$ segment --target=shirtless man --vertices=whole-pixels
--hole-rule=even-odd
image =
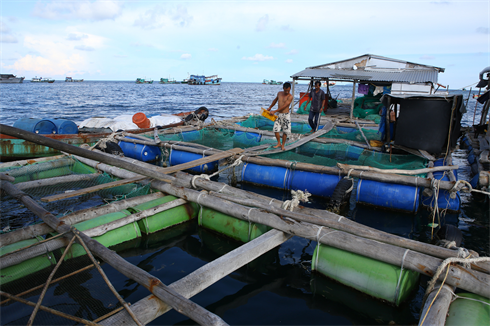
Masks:
[[[286,150],[284,146],[288,136],[291,132],[291,128],[289,107],[294,97],[290,93],[291,88],[291,84],[287,82],[283,84],[283,91],[278,92],[276,98],[272,102],[268,109],[271,114],[277,113],[277,118],[274,123],[273,130],[278,143],[274,148],[279,148],[280,146],[282,150]],[[274,107],[278,101],[278,109],[271,111],[272,107]],[[281,129],[283,131],[282,140],[282,145],[280,139],[281,139],[280,134]]]

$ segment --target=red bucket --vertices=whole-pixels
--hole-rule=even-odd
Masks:
[[[140,128],[149,128],[150,126],[150,121],[146,116],[144,113],[139,112],[135,114],[134,114],[132,118],[133,123],[134,123]]]

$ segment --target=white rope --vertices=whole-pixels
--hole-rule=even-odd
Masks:
[[[304,192],[300,190],[295,191],[291,189],[292,199],[290,200],[286,200],[282,205],[282,209],[293,211],[295,207],[299,205],[300,201],[305,202],[307,201],[309,196],[311,196],[311,195],[306,189],[305,192]]]
[[[224,190],[227,185],[225,183],[224,186],[217,192],[220,193]]]
[[[320,242],[323,237],[327,235],[338,231],[336,230],[334,230],[330,232],[326,233],[321,237],[318,240],[318,237],[323,226],[321,226],[317,234],[317,253],[315,261],[315,265],[318,270],[318,258],[320,254],[321,242]]]
[[[472,298],[459,296],[452,291],[451,289],[447,288],[446,288],[453,296],[452,302],[456,300],[457,299],[464,299],[474,301],[490,306],[490,303],[480,300]]]
[[[196,201],[200,206],[200,209],[198,217],[198,225],[201,226],[202,226],[202,215],[203,207],[201,203],[200,204],[199,200],[201,196],[204,192],[201,192],[198,197]]]
[[[404,264],[405,258],[407,254],[409,251],[409,249],[405,249],[407,250],[405,251],[402,259],[400,272],[398,280],[396,287],[394,298],[394,302],[396,305],[399,292],[400,287],[400,283],[403,271]]]
[[[255,208],[250,208],[247,214],[247,219],[249,223],[248,234],[248,241],[250,241],[251,237],[251,225],[250,216],[249,218],[250,213],[253,209],[257,209]]]
[[[212,177],[232,167],[234,167],[244,162],[241,161],[241,160],[244,155],[242,155],[237,159],[230,165],[210,175],[205,174],[197,175],[193,176],[193,177],[191,180],[191,184],[193,188],[197,188],[197,186],[195,184],[195,180],[198,178],[203,178],[209,181],[211,177]],[[224,189],[225,185],[222,189]],[[222,190],[218,191],[221,192],[221,191]]]

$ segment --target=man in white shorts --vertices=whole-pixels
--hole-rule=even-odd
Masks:
[[[290,93],[291,88],[291,84],[287,82],[283,84],[283,91],[278,92],[276,98],[272,102],[268,109],[271,114],[277,113],[277,118],[274,123],[273,130],[278,143],[273,147],[276,148],[282,147],[280,148],[285,151],[285,144],[287,137],[291,132],[290,112],[289,107],[294,97]],[[272,107],[274,107],[278,101],[278,109],[271,111]],[[283,131],[282,140],[282,145],[281,142],[281,138],[280,133],[281,129]]]

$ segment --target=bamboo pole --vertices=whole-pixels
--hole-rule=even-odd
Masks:
[[[310,240],[319,241],[324,244],[365,256],[397,266],[403,266],[411,270],[430,276],[434,275],[442,260],[437,258],[410,250],[353,235],[345,232],[311,224],[301,223],[291,220],[286,221],[276,215],[236,204],[206,193],[180,187],[158,181],[153,181],[152,186],[160,190],[186,199],[246,221],[263,224],[290,234],[299,236]],[[483,296],[490,297],[490,275],[466,269],[460,266],[450,266],[446,283]]]
[[[182,199],[176,199],[169,202],[135,213],[105,224],[100,225],[90,229],[85,230],[84,232],[87,236],[92,237],[100,236],[110,231],[126,225],[154,215],[172,208],[186,204],[187,202]],[[8,253],[0,257],[0,269],[9,267],[20,263],[28,259],[36,257],[43,254],[46,254],[60,248],[67,246],[65,239],[55,239],[51,240],[44,240],[43,245],[32,245],[24,250],[20,249],[16,251],[16,254]],[[17,251],[21,251],[21,253],[17,255]]]
[[[93,218],[99,216],[120,211],[125,209],[145,202],[163,197],[165,195],[159,191],[155,193],[118,201],[99,207],[93,208],[93,207],[74,212],[60,218],[60,220],[71,225],[79,223]],[[54,231],[54,229],[50,227],[45,223],[32,225],[8,233],[0,234],[0,246],[6,246],[16,242],[47,234]]]
[[[106,262],[127,277],[130,278],[146,288],[161,300],[170,304],[173,308],[202,325],[227,325],[222,319],[183,297],[175,291],[164,285],[161,281],[142,269],[131,264],[112,251],[108,249],[98,242],[92,239],[81,232],[76,234],[81,237],[89,249]],[[59,224],[58,218],[46,211],[28,196],[17,189],[10,183],[2,180],[0,184],[4,190],[12,196],[18,198],[27,207],[46,222],[50,226],[60,233],[70,232],[73,229],[68,224]],[[67,233],[66,237],[71,237]]]
[[[18,183],[16,185],[17,188],[21,190],[26,189],[32,189],[47,186],[58,185],[56,184],[75,182],[86,181],[91,180],[100,176],[100,173],[94,173],[90,174],[69,175],[44,179],[30,181]]]
[[[3,180],[8,181],[13,183],[15,180],[15,178],[6,174],[0,173],[0,180]]]
[[[367,171],[372,171],[380,173],[398,174],[402,174],[413,175],[439,171],[446,171],[455,170],[459,168],[457,165],[441,166],[427,168],[412,170],[390,169],[381,169],[368,166],[352,165],[347,164],[337,163],[337,166],[344,171],[347,170],[347,171],[351,169]]]
[[[419,326],[428,325],[434,325],[445,326],[446,317],[452,300],[452,295],[454,288],[444,284],[439,283],[428,296],[419,319]]]

